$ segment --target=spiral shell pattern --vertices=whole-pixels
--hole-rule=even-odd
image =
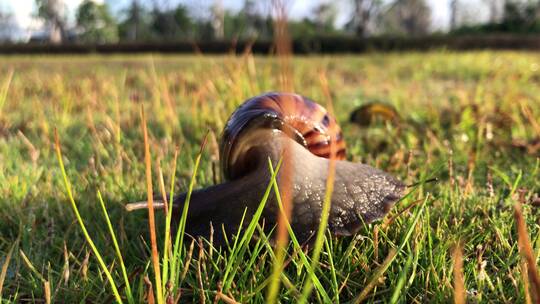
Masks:
[[[280,130],[308,149],[312,154],[329,159],[331,151],[331,140],[335,140],[336,148],[336,159],[341,160],[345,158],[345,144],[341,129],[334,118],[327,111],[324,107],[307,98],[296,94],[271,92],[251,98],[244,102],[230,117],[222,134],[220,146],[220,156],[224,177],[228,180],[232,180],[245,174],[248,166],[239,162],[248,162],[247,156],[232,163],[231,156],[234,150],[239,148],[237,144],[246,144],[242,139],[248,132],[258,129]],[[233,168],[240,166],[245,168]]]

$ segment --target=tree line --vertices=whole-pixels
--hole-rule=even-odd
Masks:
[[[244,0],[240,11],[231,11],[223,8],[217,0],[204,15],[197,14],[188,4],[165,5],[158,0],[149,3],[138,0],[132,0],[117,14],[113,14],[107,4],[93,0],[83,0],[75,11],[75,24],[68,25],[64,0],[35,0],[37,9],[35,16],[43,21],[47,35],[44,40],[48,42],[57,43],[68,41],[95,44],[125,42],[198,41],[215,40],[272,40],[274,28],[271,0]],[[288,20],[289,35],[294,39],[321,37],[349,37],[386,36],[417,37],[432,33],[432,11],[426,0],[341,0],[341,2],[329,1],[321,1],[301,20]],[[450,0],[449,5],[450,17],[449,32],[453,34],[500,32],[540,33],[540,0],[483,0],[489,10],[489,18],[483,23],[474,22],[474,13],[471,14],[466,0]],[[350,8],[349,19],[341,26],[336,26],[337,11],[344,6]],[[0,30],[9,31],[10,15],[0,11]]]

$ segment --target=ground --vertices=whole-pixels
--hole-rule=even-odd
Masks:
[[[536,53],[435,51],[427,53],[399,53],[330,57],[294,57],[290,63],[290,75],[279,61],[267,57],[235,56],[206,57],[202,56],[0,56],[0,266],[0,301],[104,302],[116,299],[111,286],[83,234],[69,200],[55,148],[54,133],[56,129],[67,176],[83,221],[110,272],[121,299],[130,302],[121,268],[96,192],[101,191],[118,242],[135,303],[148,299],[148,282],[156,283],[152,266],[147,211],[126,212],[122,204],[146,198],[144,147],[140,110],[143,104],[147,119],[155,190],[160,189],[158,167],[160,163],[166,186],[170,184],[176,170],[175,192],[187,191],[203,137],[210,131],[195,179],[195,188],[210,185],[219,180],[218,145],[220,133],[229,115],[245,98],[284,87],[279,80],[289,76],[294,90],[326,106],[331,102],[348,146],[347,159],[379,167],[410,184],[436,176],[439,181],[409,189],[413,192],[392,210],[385,220],[363,227],[357,237],[327,238],[318,263],[311,263],[312,250],[305,254],[292,244],[286,254],[286,270],[276,272],[280,279],[279,300],[287,304],[298,300],[344,302],[359,300],[365,295],[366,301],[450,302],[455,292],[456,248],[462,248],[465,293],[470,302],[523,302],[528,295],[528,280],[519,250],[514,205],[520,201],[537,263],[540,246],[540,211],[534,200],[540,191],[540,56]],[[272,280],[274,250],[263,238],[233,250],[210,250],[207,243],[190,255],[188,242],[177,259],[175,284],[162,284],[183,302],[215,300],[265,303]],[[394,106],[400,119],[360,127],[349,122],[351,110],[374,99]],[[165,216],[157,211],[158,248],[162,252]],[[176,146],[179,152],[176,169],[172,165]],[[310,294],[305,285],[313,283],[315,287]]]

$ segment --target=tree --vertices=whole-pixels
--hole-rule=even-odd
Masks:
[[[261,4],[270,4],[270,2],[259,1],[249,0],[245,0],[244,5],[239,14],[245,19],[245,25],[244,36],[247,38],[251,38],[256,37],[266,39],[272,39],[273,35],[273,21],[270,12],[268,8],[261,10],[267,12],[265,17],[261,12],[260,7]],[[257,3],[259,6],[257,9]]]
[[[214,30],[214,37],[219,39],[223,39],[224,37],[224,26],[225,12],[222,6],[221,1],[218,0],[212,5],[211,10],[211,23],[212,27]]]
[[[503,20],[502,22],[507,31],[521,32],[538,31],[540,26],[540,2],[536,1],[528,1],[506,0],[504,6]]]
[[[113,18],[110,14],[106,5],[107,4],[99,4],[91,0],[84,0],[78,8],[76,15],[77,28],[81,31],[79,39],[84,42],[100,43],[113,42],[118,39],[118,30],[115,22]]]
[[[180,35],[187,37],[192,36],[193,34],[194,23],[190,15],[189,9],[185,6],[181,4],[180,4],[174,9],[173,16],[174,20],[178,28]]]
[[[450,3],[450,29],[453,30],[456,28],[457,24],[458,6],[458,0],[451,0]]]
[[[124,13],[126,16],[124,20],[119,24],[119,35],[122,40],[135,41],[147,40],[151,37],[150,24],[150,17],[148,11],[140,4],[138,0],[133,0],[128,8]]]
[[[450,5],[450,31],[455,32],[465,27],[474,27],[478,25],[481,21],[478,16],[478,12],[484,8],[478,3],[470,1],[465,1],[451,0]]]
[[[313,9],[314,20],[315,24],[319,31],[324,32],[328,32],[334,31],[334,25],[336,18],[336,11],[334,6],[330,3],[321,3]]]
[[[49,41],[52,43],[61,43],[65,36],[65,25],[66,21],[65,14],[65,8],[64,4],[62,0],[35,0],[37,9],[37,16],[43,19],[49,31]]]
[[[384,14],[383,21],[384,32],[388,34],[399,34],[413,36],[425,35],[429,32],[431,23],[431,10],[425,0],[396,0],[389,7]]]
[[[350,20],[345,27],[349,30],[355,33],[357,36],[362,37],[366,36],[369,32],[369,27],[370,23],[377,14],[381,8],[382,0],[353,0],[353,14]]]
[[[465,34],[505,33],[540,33],[540,0],[491,0],[483,2],[490,6],[490,19],[487,23],[476,25],[462,26],[455,30],[454,33]]]
[[[188,10],[184,5],[180,4],[175,9],[160,9],[155,5],[152,14],[151,26],[154,33],[158,38],[173,39],[184,38],[189,37],[192,32],[193,24]]]
[[[503,1],[505,0],[483,0],[484,3],[488,6],[489,12],[489,22],[491,23],[495,23],[500,21],[502,8],[503,6]]]
[[[0,9],[0,42],[4,42],[11,41],[14,39],[13,34],[18,31],[18,26],[14,16],[13,13],[9,12],[1,11]]]
[[[150,25],[153,33],[159,38],[171,39],[175,38],[178,32],[178,28],[176,24],[174,19],[174,15],[173,11],[169,10],[161,10],[155,5],[151,13],[151,23]]]
[[[265,18],[261,16],[257,10],[256,3],[251,0],[246,0],[240,11],[236,13],[229,11],[224,12],[223,26],[224,34],[224,38],[229,39],[234,39],[238,38],[243,39],[248,39],[256,37],[261,38],[261,37],[270,38],[271,36],[271,23],[269,24]]]

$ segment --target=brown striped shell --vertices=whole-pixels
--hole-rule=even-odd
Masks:
[[[340,160],[345,159],[345,144],[341,130],[336,121],[327,111],[324,107],[307,98],[297,94],[272,92],[250,98],[241,105],[230,117],[222,134],[220,146],[220,156],[224,177],[228,180],[232,180],[244,175],[251,169],[248,156],[244,156],[234,160],[230,159],[239,144],[246,144],[241,138],[255,129],[280,130],[305,147],[315,155],[326,158],[330,158],[330,143],[331,139],[336,141],[336,158]]]

